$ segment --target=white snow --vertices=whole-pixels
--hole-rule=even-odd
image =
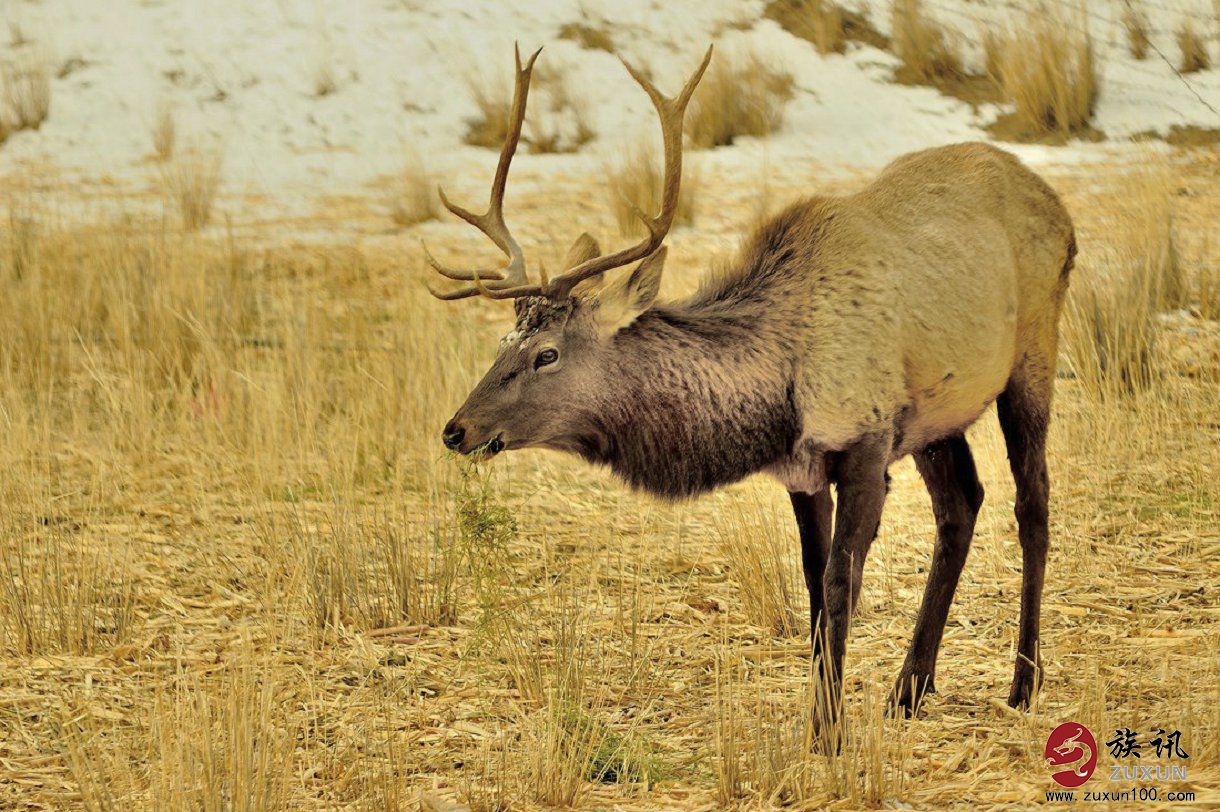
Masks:
[[[151,179],[151,130],[159,108],[169,105],[177,120],[180,142],[223,152],[227,194],[255,194],[291,210],[307,211],[319,195],[367,193],[370,180],[398,171],[411,150],[439,174],[473,162],[490,165],[494,153],[463,146],[464,121],[475,114],[469,77],[505,83],[510,75],[514,39],[526,50],[545,45],[542,60],[566,74],[569,85],[586,103],[596,139],[575,156],[521,156],[519,162],[564,171],[601,165],[608,151],[656,126],[647,100],[612,55],[556,38],[562,24],[578,21],[610,31],[623,57],[650,66],[661,87],[675,87],[712,40],[723,50],[753,51],[794,76],[797,93],[788,106],[783,130],[762,142],[745,139],[710,156],[720,167],[768,161],[805,162],[833,170],[877,166],[913,148],[987,136],[982,129],[999,111],[972,108],[929,89],[892,83],[893,55],[854,43],[845,55],[824,56],[762,16],[762,0],[580,0],[508,1],[376,0],[336,3],[311,0],[2,0],[0,17],[22,33],[26,43],[0,45],[0,61],[46,59],[54,75],[63,66],[76,66],[53,79],[52,113],[40,130],[15,133],[0,149],[0,174],[24,166],[57,166],[80,178],[113,177],[138,187]],[[1139,62],[1127,55],[1119,20],[1123,2],[1091,0],[1087,14],[1102,66],[1103,90],[1095,123],[1111,140],[1106,144],[1016,148],[1030,161],[1081,162],[1118,148],[1115,142],[1144,131],[1164,132],[1175,124],[1220,127],[1220,118],[1194,95],[1220,109],[1220,69],[1189,75],[1192,91],[1157,54]],[[1183,18],[1209,34],[1214,62],[1220,62],[1211,0],[1142,0],[1154,28],[1153,43],[1172,61],[1178,57],[1172,34]],[[979,26],[1015,20],[1030,3],[926,0],[928,7],[972,42],[971,59],[979,60]],[[884,31],[888,26],[889,0],[868,0],[872,21]],[[315,93],[316,79],[323,71],[336,78],[337,89],[324,97]],[[546,115],[545,105],[533,104],[530,116]]]

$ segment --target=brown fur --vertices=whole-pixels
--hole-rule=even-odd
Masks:
[[[446,429],[446,442],[461,451],[537,446],[568,450],[609,466],[631,484],[668,498],[687,497],[762,470],[782,480],[793,496],[803,543],[823,545],[829,533],[823,493],[831,482],[839,489],[839,509],[829,551],[806,549],[807,579],[829,648],[829,678],[837,684],[850,609],[884,500],[886,465],[915,452],[937,508],[938,546],[930,587],[949,597],[927,597],[903,678],[916,690],[895,689],[898,703],[909,710],[932,685],[935,651],[981,498],[963,433],[997,397],[1018,488],[1017,511],[1026,566],[1019,663],[1010,702],[1025,704],[1037,683],[1037,619],[1046,541],[1045,432],[1055,368],[1059,316],[1075,249],[1071,220],[1055,193],[1012,155],[984,144],[963,144],[915,153],[892,162],[873,183],[852,196],[812,198],[791,206],[759,229],[746,243],[736,264],[684,301],[653,305],[664,257],[663,249],[614,284],[588,279],[568,299],[520,298],[516,330],[508,336],[494,365]],[[559,362],[541,364],[544,351],[556,352]],[[596,252],[588,240],[578,250]]]

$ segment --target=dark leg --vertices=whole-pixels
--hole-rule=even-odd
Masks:
[[[1015,708],[1027,708],[1041,681],[1041,664],[1039,647],[1041,602],[1048,545],[1048,501],[1049,489],[1045,453],[1045,444],[1049,418],[1050,387],[1034,385],[1014,378],[997,401],[998,414],[1005,439],[1016,488],[1015,510],[1022,553],[1022,583],[1018,653],[1008,704]]]
[[[803,569],[810,602],[811,643],[814,657],[820,654],[820,640],[817,631],[820,616],[823,610],[822,581],[827,557],[830,548],[832,528],[833,504],[829,485],[825,485],[820,491],[814,494],[790,491],[790,497],[799,531],[801,544]]]
[[[967,441],[960,435],[933,443],[913,456],[930,495],[937,526],[937,540],[921,606],[911,643],[892,696],[894,704],[908,715],[915,711],[926,693],[935,692],[935,664],[948,613],[969,549],[978,511],[983,499],[983,491]]]
[[[866,554],[878,528],[886,495],[886,470],[891,449],[891,437],[870,437],[841,453],[834,475],[838,491],[838,501],[833,538],[823,578],[823,619],[820,633],[824,635],[827,649],[820,674],[822,683],[819,690],[826,702],[824,718],[833,723],[839,719],[842,699],[842,672],[851,613],[855,600],[852,590],[858,591]]]

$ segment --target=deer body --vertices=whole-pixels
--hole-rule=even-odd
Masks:
[[[486,232],[511,260],[503,271],[459,272],[428,259],[443,276],[475,283],[439,296],[451,299],[480,294],[516,300],[517,321],[492,366],[444,430],[445,445],[464,453],[494,454],[503,449],[547,446],[608,466],[633,486],[672,499],[689,497],[759,472],[771,474],[788,488],[801,540],[816,660],[829,689],[829,717],[837,718],[848,623],[860,590],[864,562],[881,520],[891,461],[911,454],[932,498],[938,538],[913,640],[892,696],[894,706],[910,712],[933,689],[936,655],[983,495],[964,432],[995,401],[1017,488],[1016,508],[1023,561],[1018,657],[1008,703],[1025,707],[1040,680],[1039,615],[1047,542],[1046,433],[1055,366],[1059,316],[1075,249],[1071,220],[1053,191],[1011,155],[981,143],[926,150],[896,160],[860,193],[797,202],[756,230],[731,268],[708,279],[697,293],[679,302],[656,303],[681,171],[681,116],[712,52],[676,99],[667,99],[633,70],[660,113],[667,155],[662,213],[644,219],[649,233],[642,243],[604,257],[587,235],[573,245],[563,275],[530,285],[520,250],[504,225],[501,208],[504,184],[521,123],[532,62],[519,70],[513,112],[516,127],[502,153],[487,214],[476,215],[447,203],[453,211]],[[606,270],[639,260],[634,272],[607,283]]]

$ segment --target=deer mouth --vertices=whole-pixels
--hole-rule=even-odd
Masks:
[[[483,460],[489,459],[497,455],[507,447],[502,435],[498,434],[484,443],[471,449],[467,454],[472,457]]]

